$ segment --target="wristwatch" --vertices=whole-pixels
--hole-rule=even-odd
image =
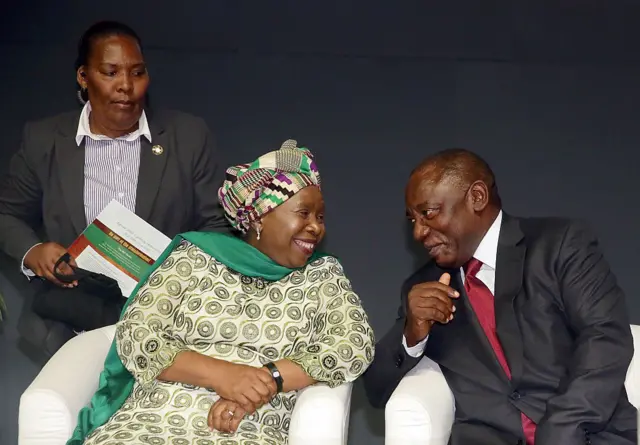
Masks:
[[[283,388],[283,379],[280,372],[276,366],[273,362],[269,362],[264,365],[267,369],[268,369],[272,376],[277,386],[277,391],[278,393],[282,392]]]

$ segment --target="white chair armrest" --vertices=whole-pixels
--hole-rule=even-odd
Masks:
[[[402,380],[387,403],[385,409],[385,445],[447,445],[449,438],[454,417],[455,409],[454,398],[438,365],[425,356]]]
[[[334,388],[321,384],[317,384],[306,388],[300,391],[292,415],[289,431],[289,445],[345,445],[347,441],[350,408],[352,387],[352,383],[346,383]]]
[[[625,385],[629,400],[631,404],[638,408],[640,407],[640,366],[634,352],[634,356],[628,369],[625,381]],[[634,347],[634,351],[640,349],[640,326],[635,325],[631,325],[631,329],[633,337]]]
[[[51,359],[21,397],[19,417],[19,445],[64,445],[71,435],[76,424],[78,411],[87,404],[97,388],[99,376],[104,366],[104,361],[115,334],[115,325],[81,334],[64,345]],[[325,385],[319,384],[300,390],[292,415],[288,442],[292,445],[345,445],[347,440],[352,384],[348,383],[332,389]]]
[[[88,403],[97,388],[100,373],[115,333],[115,325],[83,333],[67,342],[47,363],[36,378],[21,396],[19,411],[19,445],[64,445],[71,435],[76,425],[78,411]]]

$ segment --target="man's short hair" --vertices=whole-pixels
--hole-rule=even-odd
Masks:
[[[494,173],[487,162],[477,154],[469,150],[460,148],[450,148],[436,153],[427,157],[412,171],[412,175],[418,173],[429,173],[433,174],[433,181],[437,183],[446,181],[461,188],[467,188],[474,182],[479,180],[484,182],[489,190],[490,194],[490,201],[500,207],[501,203]]]

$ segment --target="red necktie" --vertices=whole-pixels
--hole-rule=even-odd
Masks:
[[[506,373],[508,378],[511,379],[511,373],[504,353],[496,333],[496,328],[494,304],[494,296],[484,283],[475,276],[482,266],[482,262],[473,258],[464,266],[465,274],[465,289],[477,318],[481,325],[485,334],[491,345],[500,364]],[[526,439],[527,445],[534,445],[535,429],[537,425],[523,413],[521,414],[523,429]]]

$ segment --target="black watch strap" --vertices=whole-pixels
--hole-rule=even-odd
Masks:
[[[278,393],[282,392],[283,388],[283,379],[280,372],[277,367],[273,362],[269,362],[264,365],[264,367],[265,367],[269,370],[277,386],[277,391]]]

